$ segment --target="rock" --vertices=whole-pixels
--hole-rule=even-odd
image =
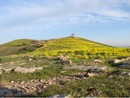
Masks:
[[[109,78],[109,79],[113,77],[111,74],[108,78]]]
[[[44,68],[42,67],[36,67],[26,68],[18,66],[14,69],[14,71],[22,73],[31,73],[36,71],[37,70],[42,70]]]
[[[72,64],[72,61],[68,59],[70,58],[67,56],[58,56],[58,59],[63,63],[68,64]]]
[[[126,58],[126,61],[129,61],[130,59],[130,57]]]
[[[67,71],[61,71],[61,73],[65,73]]]
[[[123,61],[119,59],[115,59],[114,62],[116,64],[123,62]]]
[[[67,61],[70,62],[68,63],[72,65],[72,61],[71,60]]]
[[[13,68],[7,68],[9,69],[4,68],[3,71],[4,69],[5,73],[9,73]]]
[[[0,70],[0,74],[4,73],[2,72],[4,71]]]
[[[97,63],[102,63],[102,61],[98,59],[96,59],[95,58],[94,63],[99,64]]]
[[[49,97],[50,98],[74,98],[70,95],[64,94],[59,95],[58,93],[58,95],[54,95]]]
[[[9,83],[13,84],[16,82],[12,81]]]
[[[20,84],[24,84],[26,82],[22,81],[21,80]]]
[[[0,97],[13,97],[13,93],[11,92],[12,91],[6,88],[1,88],[0,86]]]
[[[44,85],[43,88],[46,88],[48,86]]]
[[[51,82],[47,83],[50,85],[53,83]]]
[[[32,61],[34,59],[30,58],[29,57],[29,61]]]
[[[85,76],[88,77],[92,77],[96,75],[95,73],[86,73]]]
[[[125,68],[130,68],[130,64],[126,64],[128,63],[121,65],[120,66],[120,67]]]
[[[121,74],[123,75],[130,76],[130,72],[122,72]]]

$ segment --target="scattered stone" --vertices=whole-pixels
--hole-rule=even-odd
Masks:
[[[42,67],[36,67],[26,68],[18,66],[14,69],[15,72],[26,73],[31,73],[36,71],[37,70],[42,70],[44,68]]]
[[[67,56],[58,56],[58,59],[64,64],[72,64],[72,61],[68,59],[70,58]]]
[[[130,64],[126,63],[127,64],[120,65],[121,68],[130,68]]]

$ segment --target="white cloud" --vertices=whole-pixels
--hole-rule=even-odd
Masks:
[[[63,24],[88,23],[99,22],[104,23],[102,22],[121,21],[129,21],[130,19],[130,12],[126,11],[125,11],[119,7],[123,4],[128,4],[126,5],[130,6],[130,1],[128,0],[104,0],[61,0],[54,0],[57,1],[52,3],[51,0],[50,0],[46,3],[40,0],[40,2],[31,2],[23,1],[15,2],[18,4],[6,6],[8,5],[1,7],[3,9],[1,10],[3,14],[0,15],[0,28],[4,30],[5,29],[7,28],[16,29],[16,27],[20,27],[18,28],[21,29],[24,27],[34,27],[44,25],[42,26],[49,25],[58,25]],[[4,9],[5,12],[3,12]]]

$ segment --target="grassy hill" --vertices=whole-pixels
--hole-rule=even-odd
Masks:
[[[38,48],[34,51],[28,54],[36,55],[53,56],[63,55],[67,55],[71,57],[82,58],[88,59],[91,58],[105,58],[112,57],[123,56],[127,56],[129,55],[129,51],[130,49],[124,48],[118,48],[110,46],[96,42],[81,38],[77,37],[71,38],[72,37],[68,37],[64,38],[48,40],[44,42],[44,46],[40,48]]]
[[[110,46],[96,42],[81,38],[77,37],[71,38],[73,37],[67,37],[63,38],[55,39],[39,41],[38,40],[22,39],[16,40],[6,43],[2,45],[0,45],[0,56],[7,55],[18,54],[22,54],[27,53],[25,54],[40,56],[38,55],[47,56],[53,56],[66,55],[73,58],[83,58],[85,59],[98,58],[102,59],[118,57],[125,56],[130,56],[130,48],[118,48]]]
[[[42,46],[41,42],[37,41],[37,40],[23,39],[17,39],[19,40],[15,40],[4,44],[0,45],[0,56],[9,55],[17,54],[30,52],[36,50],[34,49],[38,48]]]

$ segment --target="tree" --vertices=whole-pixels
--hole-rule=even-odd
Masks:
[[[74,38],[75,36],[74,32],[73,34],[72,32],[71,37]]]

